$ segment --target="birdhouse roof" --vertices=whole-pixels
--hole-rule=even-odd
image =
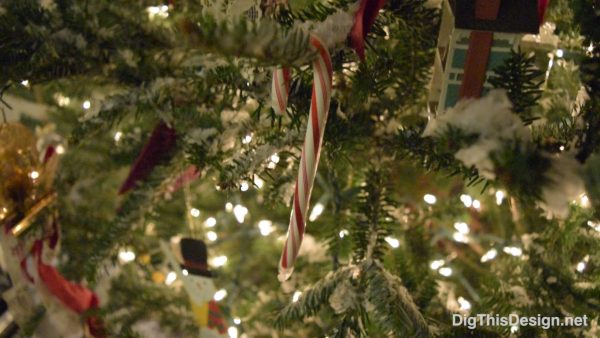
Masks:
[[[450,0],[450,4],[455,18],[455,28],[483,31],[488,31],[510,33],[525,33],[538,34],[540,21],[538,14],[538,0]],[[499,2],[499,7],[496,18],[493,20],[478,19],[475,14],[478,1],[486,2],[486,6],[493,2]]]

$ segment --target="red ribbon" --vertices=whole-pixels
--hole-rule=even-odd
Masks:
[[[385,5],[385,0],[361,0],[359,8],[355,15],[355,21],[349,35],[351,47],[354,49],[359,56],[361,60],[365,60],[365,44],[364,40],[373,25],[380,10]]]
[[[145,145],[142,151],[137,158],[131,169],[129,174],[119,190],[119,194],[122,194],[134,188],[138,181],[144,180],[152,171],[155,166],[159,164],[170,151],[172,151],[176,143],[176,134],[175,129],[169,127],[165,122],[161,121],[155,127],[150,138]]]
[[[549,1],[550,0],[538,0],[538,13],[539,23],[540,25],[543,23],[546,9],[548,5]]]
[[[33,255],[37,258],[37,268],[40,279],[51,294],[53,295],[68,308],[80,315],[91,309],[97,309],[99,305],[99,301],[97,295],[89,289],[79,284],[73,283],[64,278],[57,269],[50,265],[45,264],[42,260],[43,243],[40,239],[34,242],[32,250]],[[93,336],[99,338],[104,338],[106,335],[102,321],[96,317],[91,316],[87,318],[88,329]]]

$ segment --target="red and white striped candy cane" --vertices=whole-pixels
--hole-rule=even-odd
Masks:
[[[313,70],[314,74],[313,81],[310,113],[301,157],[299,170],[295,188],[293,203],[287,237],[279,265],[279,280],[283,281],[288,279],[292,273],[294,264],[302,242],[309,203],[319,160],[322,141],[330,103],[332,84],[332,67],[331,60],[328,50],[318,38],[312,35],[310,39],[311,46],[317,50],[317,56],[313,63]]]
[[[273,70],[272,89],[271,93],[272,103],[272,107],[274,111],[277,115],[283,115],[286,109],[287,105],[289,92],[290,82],[290,72],[289,68],[278,67]]]

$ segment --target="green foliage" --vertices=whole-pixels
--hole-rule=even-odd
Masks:
[[[506,90],[509,98],[513,104],[513,109],[522,119],[527,124],[531,123],[535,118],[531,113],[530,109],[535,105],[540,98],[542,91],[540,87],[544,80],[544,73],[535,67],[535,55],[528,56],[519,52],[511,51],[511,57],[505,60],[503,64],[494,69],[494,75],[489,78],[489,82],[496,88],[501,88]]]

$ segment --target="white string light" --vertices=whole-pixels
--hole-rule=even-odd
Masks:
[[[190,211],[191,216],[196,217],[194,218],[198,218],[200,215],[201,214],[199,209],[195,208],[192,208]]]
[[[583,260],[579,262],[576,266],[576,270],[580,273],[581,273],[585,270],[587,263],[589,260],[589,255],[586,255],[583,259]]]
[[[433,270],[437,270],[445,264],[445,261],[442,259],[438,260],[435,260],[431,262],[430,263],[430,268]]]
[[[449,267],[442,267],[437,271],[441,274],[440,275],[447,277],[451,276],[453,274],[453,270]]]
[[[386,238],[385,236],[385,241],[393,248],[398,248],[400,245],[400,243],[398,239],[388,236]]]
[[[476,209],[480,209],[481,208],[481,204],[479,200],[473,200],[472,206]]]
[[[222,256],[218,256],[211,259],[210,261],[212,266],[216,267],[220,267],[225,265],[227,263],[228,259],[228,257],[223,255]]]
[[[600,232],[600,223],[594,222],[590,220],[587,223],[587,225],[591,227],[593,229],[598,232]]]
[[[259,230],[262,236],[267,236],[273,232],[274,230],[273,224],[272,221],[268,220],[262,220],[258,222],[258,224]]]
[[[130,250],[122,250],[124,251],[120,251],[118,255],[119,260],[124,264],[128,263],[135,260],[136,256],[134,252]]]
[[[469,311],[471,308],[472,307],[470,302],[464,298],[463,297],[459,297],[457,300],[459,304],[460,308],[460,310],[467,311]]]
[[[501,190],[497,190],[495,194],[496,202],[497,205],[501,205],[502,204],[505,197],[505,193]]]
[[[20,82],[22,83],[21,84],[26,87],[29,87],[29,82],[28,80],[24,80]]]
[[[556,51],[556,55],[558,58],[562,58],[564,55],[564,51],[561,49],[557,49]]]
[[[470,240],[468,236],[460,232],[454,232],[453,234],[453,238],[456,242],[465,243],[469,243]]]
[[[228,212],[232,212],[234,207],[233,208],[233,204],[229,202],[228,201],[225,205],[225,210]]]
[[[349,231],[345,229],[344,229],[340,231],[339,234],[339,238],[343,238],[348,235],[349,235]]]
[[[29,173],[29,177],[33,180],[36,180],[40,176],[39,172],[35,171],[33,171]]]
[[[240,190],[243,192],[247,191],[249,190],[249,186],[248,182],[244,181],[243,181],[240,186]]]
[[[432,205],[436,203],[437,202],[437,198],[434,195],[430,194],[425,194],[423,198],[425,202]]]
[[[233,208],[233,212],[235,217],[238,222],[239,223],[243,223],[247,214],[248,214],[248,209],[245,207],[239,204],[234,207]]]
[[[249,134],[245,135],[242,139],[242,143],[245,144],[249,144],[252,140],[252,134]]]
[[[238,338],[238,329],[235,327],[229,327],[228,330],[228,334],[230,338]]]
[[[208,240],[213,242],[217,240],[218,238],[218,236],[216,232],[212,231],[208,231],[206,234],[206,236]]]
[[[503,250],[506,253],[516,257],[522,255],[522,250],[521,248],[512,246],[513,247],[504,247]]]
[[[496,249],[491,249],[485,253],[481,258],[481,262],[484,263],[488,261],[492,260],[496,257],[498,253]]]
[[[324,205],[321,203],[316,203],[312,210],[310,216],[309,214],[309,219],[312,223],[314,221],[323,213],[324,209]]]
[[[463,222],[455,222],[454,224],[454,228],[459,232],[462,234],[469,234],[470,230],[470,229],[467,223]]]
[[[176,280],[177,276],[175,272],[172,271],[168,273],[166,277],[165,282],[166,285],[170,285]]]
[[[147,13],[150,20],[153,20],[155,17],[166,18],[169,16],[168,9],[169,9],[167,5],[163,5],[159,6],[150,6],[146,8]]]
[[[297,302],[300,298],[302,294],[302,292],[300,291],[295,291],[292,298],[292,302]]]
[[[211,228],[217,225],[217,221],[214,217],[210,217],[206,219],[205,222],[204,221],[206,227]]]
[[[214,300],[218,302],[219,301],[223,300],[227,295],[227,291],[225,289],[221,289],[217,291],[216,291],[213,297]]]
[[[461,194],[460,199],[463,203],[467,208],[472,206],[473,201],[472,197],[466,194]]]
[[[120,131],[117,131],[114,136],[114,138],[115,142],[119,142],[123,135],[124,134]]]
[[[241,324],[241,319],[238,317],[237,317],[233,318],[233,320],[234,324],[238,325]]]
[[[91,102],[89,100],[85,100],[82,105],[83,109],[87,109],[86,110],[91,108]]]

